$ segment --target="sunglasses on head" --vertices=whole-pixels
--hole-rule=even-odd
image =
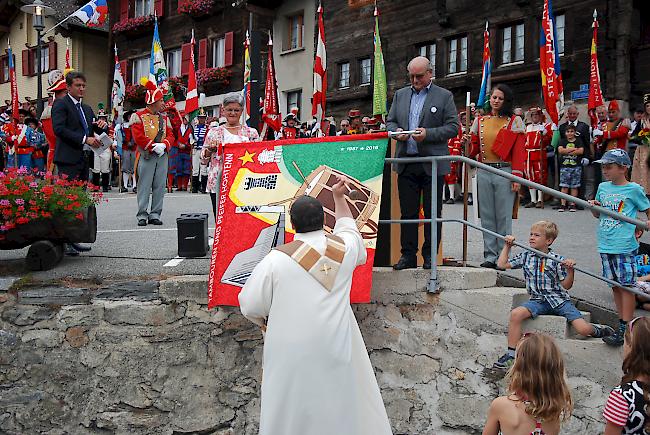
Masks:
[[[630,333],[632,333],[633,326],[636,321],[642,318],[644,318],[644,316],[639,316],[631,320],[628,324]]]

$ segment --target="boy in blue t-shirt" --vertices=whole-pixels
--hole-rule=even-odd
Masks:
[[[600,183],[595,200],[588,201],[593,205],[597,205],[623,214],[630,217],[636,218],[638,211],[645,212],[650,222],[650,203],[642,187],[638,184],[627,181],[626,175],[631,163],[627,152],[621,149],[615,149],[606,152],[596,163],[601,163],[604,177],[608,181]],[[634,287],[636,276],[635,257],[639,244],[635,236],[635,226],[604,215],[592,210],[592,214],[600,220],[597,232],[598,245],[603,271],[603,276],[619,283],[624,286]],[[614,335],[603,338],[604,343],[614,346],[619,346],[623,344],[626,325],[633,318],[635,306],[635,295],[617,286],[613,286],[614,301],[619,315],[619,327]]]

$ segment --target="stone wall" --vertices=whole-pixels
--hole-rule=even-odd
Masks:
[[[113,433],[118,434],[256,434],[259,415],[259,391],[261,376],[262,338],[260,331],[233,308],[205,309],[205,277],[180,277],[159,283],[151,281],[89,286],[25,288],[0,295],[0,433],[17,434]],[[473,332],[457,323],[457,315],[434,296],[422,291],[427,276],[414,274],[406,282],[398,276],[376,278],[372,304],[354,306],[371,357],[395,434],[447,434],[480,433],[490,401],[503,390],[502,382],[485,370],[502,353],[505,341],[503,335]],[[575,370],[569,375],[576,403],[575,415],[562,433],[576,434],[597,433],[602,429],[600,415],[609,385],[600,387],[587,371]]]

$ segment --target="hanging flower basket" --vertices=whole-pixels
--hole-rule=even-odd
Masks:
[[[112,30],[114,34],[123,34],[129,36],[134,36],[144,32],[148,31],[153,28],[154,22],[154,15],[147,15],[133,18],[130,18],[116,22],[113,26]]]
[[[180,101],[185,100],[185,94],[187,87],[184,78],[180,76],[176,76],[174,77],[170,77],[168,81],[170,89],[174,96],[175,100]]]
[[[129,102],[133,107],[142,107],[145,105],[146,89],[145,87],[139,84],[130,84],[126,85],[125,92],[125,101]]]
[[[178,12],[182,14],[186,14],[195,17],[202,17],[208,15],[213,11],[216,4],[216,0],[179,0]]]
[[[196,71],[197,86],[216,90],[228,86],[230,82],[230,78],[232,74],[230,70],[225,68],[204,68]]]
[[[76,181],[70,181],[65,178],[47,174],[41,179],[24,169],[12,168],[4,172],[0,172],[0,249],[20,249],[40,240],[48,240],[58,243],[92,243],[96,240],[97,224],[95,205],[101,201],[102,196],[100,192],[86,190],[87,183]]]

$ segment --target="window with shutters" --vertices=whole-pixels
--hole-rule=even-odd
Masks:
[[[9,59],[8,55],[3,55],[5,56],[0,57],[0,83],[6,83],[10,81],[9,70]]]
[[[293,108],[297,108],[300,115],[301,111],[302,90],[295,90],[286,92],[287,112],[288,112]]]
[[[433,69],[433,78],[435,78],[437,48],[435,43],[429,43],[417,46],[419,55],[427,58],[431,62]]]
[[[153,8],[154,4],[154,0],[135,0],[134,7],[134,17],[138,17],[151,15],[154,13]]]
[[[49,47],[41,47],[41,73],[45,73],[49,72]],[[35,57],[34,64],[35,71],[37,71],[38,67],[37,49],[33,49],[35,50],[33,52]]]
[[[448,68],[447,70],[448,74],[459,74],[466,73],[467,71],[468,39],[466,35],[461,37],[448,40]]]
[[[286,50],[298,49],[303,47],[304,27],[304,17],[302,13],[287,17],[288,25],[288,37],[285,46]]]
[[[148,77],[149,75],[150,67],[149,63],[150,59],[149,55],[132,60],[132,73],[131,82],[134,84],[139,84],[142,77]]]
[[[225,38],[220,38],[212,40],[212,61],[211,66],[215,68],[220,68],[225,66]]]
[[[167,51],[166,56],[167,57],[166,62],[167,69],[169,77],[176,77],[181,75],[181,50],[179,47],[178,49],[174,49]]]
[[[359,81],[360,85],[367,85],[371,83],[372,77],[372,62],[370,58],[366,58],[359,61]]]
[[[565,53],[565,14],[560,14],[555,16],[555,22],[557,41],[558,51],[561,56]]]
[[[57,53],[56,42],[51,42],[42,46],[40,55],[41,61],[41,73],[47,73],[52,70],[57,68],[57,59],[56,55]],[[38,47],[31,47],[23,51],[23,76],[36,76],[38,69],[38,55],[37,57]]]
[[[349,88],[350,84],[350,62],[339,63],[339,89]]]
[[[524,58],[524,47],[525,43],[524,28],[523,22],[511,25],[501,28],[502,37],[501,42],[502,43],[501,48],[502,53],[501,58],[501,65],[515,63],[523,62]]]

